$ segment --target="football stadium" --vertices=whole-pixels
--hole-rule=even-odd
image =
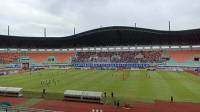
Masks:
[[[3,112],[51,112],[55,111],[62,112],[196,112],[200,111],[200,29],[173,31],[163,31],[136,27],[120,26],[111,26],[109,27],[103,27],[64,37],[31,37],[0,35],[0,110]]]

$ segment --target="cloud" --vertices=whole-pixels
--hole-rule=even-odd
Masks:
[[[47,36],[67,36],[73,34],[73,27],[76,27],[78,33],[102,26],[133,26],[136,21],[138,27],[151,28],[151,29],[166,30],[168,29],[168,21],[170,20],[172,24],[172,30],[181,30],[199,28],[200,24],[199,13],[200,15],[200,1],[198,0],[138,0],[74,0],[10,0],[1,1],[0,8],[0,34],[7,34],[7,25],[11,26],[11,35],[32,36],[43,36],[43,28],[46,27],[47,29]]]

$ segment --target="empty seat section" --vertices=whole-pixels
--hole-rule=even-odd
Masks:
[[[75,53],[73,52],[38,52],[34,53],[28,53],[28,57],[34,61],[38,63],[41,63],[47,60],[49,58],[47,57],[54,56],[55,57],[57,62],[59,63],[63,63],[71,57],[74,56]]]
[[[0,60],[5,64],[13,63],[14,62],[19,58],[20,58],[20,53],[0,53]]]
[[[68,60],[76,54],[73,52],[63,52],[65,53],[61,52],[63,53],[56,53],[55,56],[57,60],[59,63],[63,63]]]
[[[196,55],[200,55],[200,50],[177,50],[175,51],[168,51],[168,55],[177,62],[179,62],[179,63],[193,60],[194,56]]]
[[[46,53],[40,52],[42,53],[37,52],[35,53],[27,53],[27,55],[30,59],[34,61],[34,62],[41,63],[48,59],[48,56],[52,55],[50,53]]]

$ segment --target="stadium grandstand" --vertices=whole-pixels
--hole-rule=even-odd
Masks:
[[[0,35],[0,74],[4,79],[0,78],[1,92],[1,96],[6,96],[13,95],[12,91],[6,91],[9,87],[12,90],[17,88],[18,91],[14,93],[18,100],[25,98],[29,99],[25,105],[26,106],[29,104],[31,108],[38,108],[52,110],[60,105],[59,101],[64,102],[70,100],[84,102],[92,102],[117,106],[123,105],[127,108],[133,108],[125,103],[141,101],[150,102],[157,100],[162,100],[167,101],[170,96],[173,103],[175,97],[177,101],[184,102],[184,101],[199,102],[199,98],[200,92],[195,89],[183,89],[183,85],[179,85],[181,81],[185,82],[184,84],[194,81],[193,86],[197,87],[198,79],[188,75],[190,73],[198,76],[200,71],[200,29],[196,29],[179,31],[163,31],[133,27],[117,26],[112,26],[110,27],[104,27],[65,37],[27,37]],[[64,105],[57,109],[62,112],[66,105],[73,107],[71,103],[64,103]],[[57,100],[50,107],[50,103],[45,103],[46,100]],[[9,109],[16,109],[16,105],[8,107]],[[155,92],[148,85],[154,85]],[[102,112],[105,107],[98,106]],[[159,95],[159,92],[167,92],[163,95]],[[180,82],[173,82],[172,80],[176,79]],[[190,91],[187,95],[181,93]],[[164,90],[165,86],[170,88]],[[173,88],[173,93],[172,95],[171,88]],[[179,91],[176,91],[176,85]],[[159,79],[160,80],[152,81],[155,79]],[[94,110],[89,107],[90,111]],[[138,88],[133,90],[133,87]],[[184,98],[180,95],[185,95]],[[135,93],[134,97],[131,96]],[[103,72],[99,70],[105,70]],[[156,93],[156,96],[152,96]],[[193,96],[195,93],[196,97]],[[162,71],[167,71],[166,73]],[[3,108],[4,110],[8,108]]]
[[[199,40],[200,31],[199,29],[180,31],[163,31],[147,29],[130,27],[124,27],[114,26],[112,27],[108,27],[96,29],[77,34],[67,37],[63,37],[57,38],[53,37],[49,38],[39,37],[21,37],[1,35],[0,38],[0,62],[2,65],[17,64],[13,67],[22,67],[20,63],[27,63],[31,66],[42,65],[61,65],[65,64],[70,65],[75,65],[83,63],[119,63],[129,63],[136,64],[141,63],[145,64],[156,63],[163,66],[165,65],[168,66],[199,66],[199,55],[200,53],[199,48],[200,38]]]

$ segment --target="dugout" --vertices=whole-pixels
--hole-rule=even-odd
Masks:
[[[101,103],[103,97],[101,96],[103,96],[103,92],[86,91],[71,90],[66,90],[64,93],[64,98],[65,100],[78,101],[90,102]]]
[[[7,87],[0,87],[0,96],[7,96],[18,97],[23,96],[22,91],[23,88]]]

